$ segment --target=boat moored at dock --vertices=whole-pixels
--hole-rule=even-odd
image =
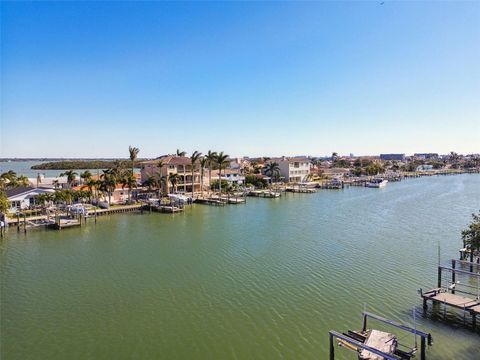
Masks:
[[[371,188],[383,188],[387,185],[388,181],[388,180],[381,178],[373,178],[373,179],[368,182],[367,182],[365,186]]]

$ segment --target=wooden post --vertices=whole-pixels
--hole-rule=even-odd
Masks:
[[[26,235],[27,231],[26,224],[27,226],[26,219],[26,215],[24,212],[24,232]]]
[[[16,214],[17,218],[17,232],[21,231],[20,230],[20,217],[19,213]]]
[[[425,339],[422,335],[421,340],[421,349],[420,360],[425,360],[426,358],[426,344]]]
[[[470,247],[470,262],[473,263],[474,261],[474,252],[472,247]],[[474,265],[470,264],[470,270],[468,271],[473,272],[473,266]]]
[[[472,313],[472,326],[474,330],[476,327],[476,314],[474,313]]]
[[[367,315],[365,314],[363,314],[363,321],[362,328],[362,332],[365,332],[367,329]]]
[[[452,294],[455,294],[455,289],[456,275],[455,271],[452,271]],[[456,261],[452,259],[452,269],[455,270],[455,267]]]
[[[332,334],[330,332],[329,336],[330,334],[329,344],[330,342],[330,360],[334,360],[335,356],[334,351],[335,347],[334,349],[334,338]]]
[[[438,276],[437,287],[440,288],[441,288],[442,272],[442,270],[440,266],[438,268]]]

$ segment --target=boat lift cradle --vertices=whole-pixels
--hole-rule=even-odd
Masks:
[[[360,357],[360,350],[365,350],[371,353],[379,356],[386,360],[408,360],[414,357],[418,349],[416,347],[412,348],[408,352],[397,349],[392,355],[365,344],[366,336],[364,335],[367,331],[367,321],[368,317],[398,328],[404,331],[420,336],[420,360],[426,360],[426,343],[430,346],[434,343],[431,334],[420,331],[415,328],[412,328],[368,312],[362,312],[363,320],[362,332],[350,331],[349,329],[348,333],[339,333],[333,330],[329,332],[330,340],[330,360],[335,360],[335,354],[334,339],[338,339],[338,344],[343,347],[350,350],[359,352]]]

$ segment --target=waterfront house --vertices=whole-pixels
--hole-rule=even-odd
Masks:
[[[309,159],[305,157],[283,157],[279,158],[274,158],[269,160],[269,162],[275,162],[279,164],[279,177],[284,179],[287,182],[306,182],[310,174],[311,163]]]
[[[56,192],[52,189],[46,188],[22,187],[16,187],[18,188],[7,189],[5,192],[8,200],[10,204],[10,208],[8,212],[13,213],[17,212],[19,210],[28,209],[30,206],[35,205],[35,197],[41,194],[52,193]]]
[[[227,181],[230,185],[234,184],[239,185],[244,184],[245,180],[245,176],[242,175],[240,169],[224,169],[223,171],[222,169],[221,180]],[[212,181],[217,180],[218,180],[218,170],[213,170],[212,173]]]
[[[192,191],[192,166],[190,157],[171,155],[167,155],[157,159],[144,161],[140,163],[141,169],[141,181],[143,182],[152,176],[158,179],[162,177],[168,177],[173,174],[178,174],[179,179],[176,185],[176,191],[183,193],[187,193]],[[194,177],[193,181],[194,185],[194,192],[200,192],[201,182],[200,163],[198,159],[194,166]],[[166,192],[170,192],[171,183],[167,181],[163,186],[167,186],[163,190]],[[208,186],[208,177],[204,173],[204,186]],[[163,165],[160,169],[159,165],[160,161]]]

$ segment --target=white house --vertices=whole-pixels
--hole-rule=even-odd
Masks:
[[[239,185],[244,184],[245,180],[245,176],[242,175],[239,169],[226,169],[222,170],[221,180],[225,180],[231,184],[237,184]],[[212,181],[217,180],[218,180],[218,170],[213,170],[212,173]]]
[[[43,188],[21,187],[6,190],[6,194],[9,202],[10,202],[10,208],[9,212],[14,213],[18,210],[26,209],[35,203],[35,197],[41,194],[49,193],[53,193],[56,191],[52,189]]]
[[[286,182],[306,182],[308,177],[310,173],[310,160],[305,157],[295,157],[291,158],[284,157],[280,158],[271,159],[270,162],[277,162],[279,165],[280,172],[279,176],[285,179]]]

